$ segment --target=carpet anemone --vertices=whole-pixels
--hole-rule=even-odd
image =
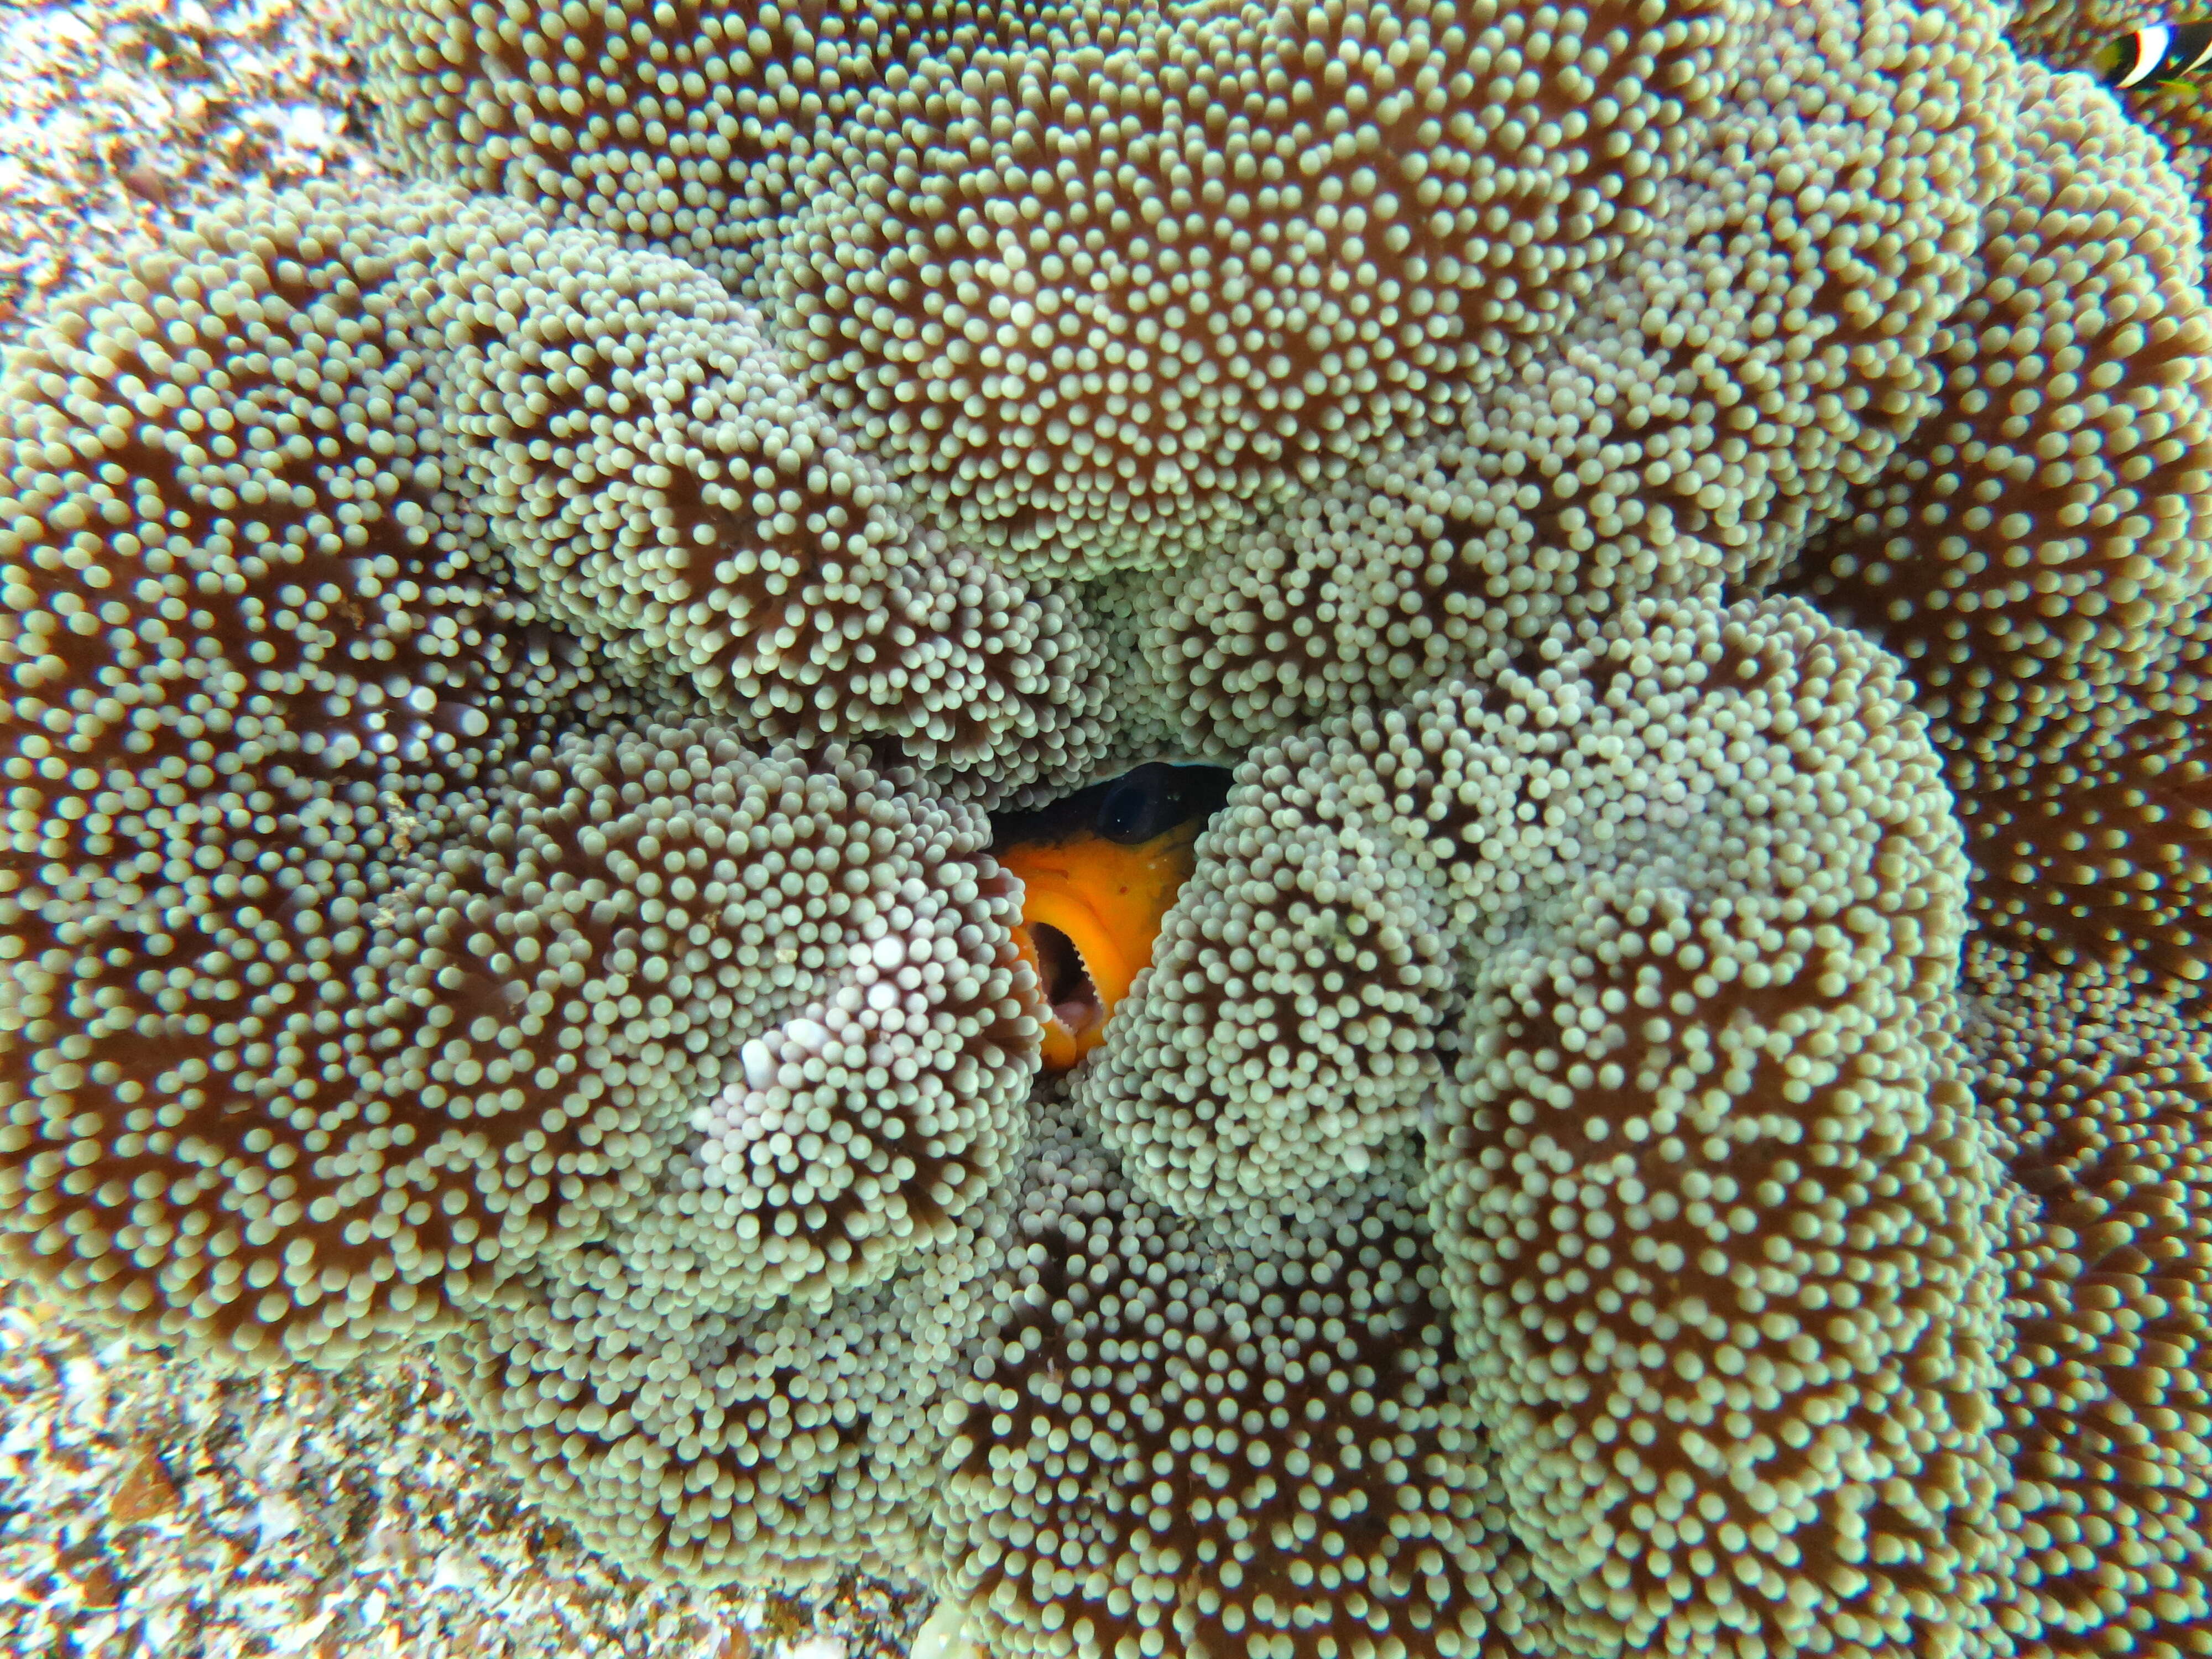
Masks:
[[[88,1319],[246,1363],[332,1364],[428,1346],[532,1497],[601,1551],[669,1577],[790,1585],[854,1567],[923,1583],[989,1659],[1577,1659],[1610,1654],[2184,1659],[2212,1653],[2211,757],[2212,362],[2195,105],[2171,88],[2121,100],[2079,72],[2106,13],[1965,0],[357,0],[374,107],[404,187],[241,198],[55,311],[1,370],[0,1258]]]

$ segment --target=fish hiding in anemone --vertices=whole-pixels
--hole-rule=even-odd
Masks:
[[[1103,1041],[1106,1021],[1146,964],[1167,912],[1194,867],[1196,836],[1226,798],[1231,773],[1224,768],[1153,762],[1030,812],[1001,815],[994,820],[994,854],[1024,884],[1023,921],[1017,932],[1017,945],[1036,975],[1048,1008],[1042,1061],[1047,1073],[1066,1073]]]
[[[2212,18],[2179,23],[2147,25],[2101,46],[2093,63],[2106,85],[2118,89],[2169,82],[2193,74],[2212,60]]]
[[[2107,89],[2017,54],[2027,27],[2071,63],[2118,25],[1970,0],[964,6],[597,4],[373,0],[361,43],[404,191],[353,181],[232,204],[64,306],[0,386],[0,1264],[65,1311],[252,1365],[428,1362],[546,1517],[653,1582],[788,1594],[854,1572],[923,1584],[986,1659],[2212,1658],[2212,1165],[2204,993],[2212,938],[2212,324],[2204,285],[2202,105],[2186,78]],[[1128,857],[1195,817],[1124,779],[1024,822],[986,814],[1167,754],[1232,758],[1240,782],[1177,866]]]

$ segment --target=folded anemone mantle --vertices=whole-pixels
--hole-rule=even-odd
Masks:
[[[2142,125],[2090,80],[2021,55],[1980,0],[732,4],[361,0],[356,21],[399,191],[243,198],[52,313],[0,377],[0,1254],[84,1316],[247,1364],[335,1365],[427,1346],[533,1497],[605,1552],[667,1577],[788,1584],[854,1567],[922,1581],[992,1659],[1576,1659],[1612,1654],[2180,1659],[2212,1651],[2212,1066],[2202,1001],[2212,930],[2208,326],[2191,125]],[[1167,755],[1237,769],[1141,975],[1083,1066],[1039,1076],[1040,1000],[988,820]]]

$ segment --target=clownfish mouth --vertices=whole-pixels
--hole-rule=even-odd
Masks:
[[[1037,962],[1043,997],[1053,1019],[1066,1031],[1079,1036],[1103,1023],[1107,1011],[1078,947],[1066,933],[1047,923],[1025,924]]]
[[[1000,863],[1023,883],[1023,920],[1015,943],[1036,976],[1042,1001],[1042,1065],[1048,1073],[1065,1073],[1101,1042],[1113,1010],[1150,959],[1153,942],[1194,861],[1194,842],[1206,819],[1226,799],[1229,775],[1225,769],[1153,763],[1041,810],[994,820],[994,850]]]

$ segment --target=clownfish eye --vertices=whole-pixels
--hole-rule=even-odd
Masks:
[[[1158,775],[1163,769],[1147,765],[1116,781],[1103,798],[1095,823],[1097,834],[1120,844],[1136,844],[1158,832],[1166,787]]]
[[[1094,823],[1095,832],[1105,839],[1121,845],[1139,845],[1195,817],[1208,816],[1225,801],[1229,774],[1224,769],[1152,763],[1141,766],[1109,785],[1101,799]]]

